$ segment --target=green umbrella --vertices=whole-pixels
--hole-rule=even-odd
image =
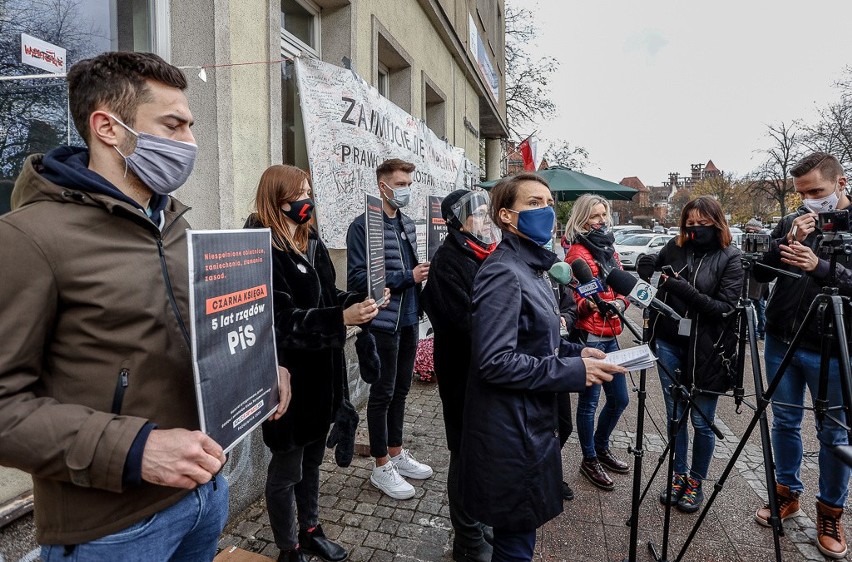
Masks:
[[[631,200],[639,191],[629,187],[575,171],[563,166],[553,166],[543,170],[539,170],[536,174],[542,177],[549,185],[551,190],[558,201],[574,201],[581,195],[588,193],[596,194],[610,200]],[[487,190],[491,189],[499,180],[480,182],[479,186]]]

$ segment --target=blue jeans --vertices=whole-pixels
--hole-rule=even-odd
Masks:
[[[803,452],[801,429],[804,411],[800,408],[783,406],[778,403],[803,405],[805,388],[809,390],[813,401],[818,391],[820,363],[820,353],[799,348],[782,376],[782,380],[772,396],[773,421],[771,434],[777,482],[790,487],[791,491],[801,491],[805,488],[799,475]],[[817,433],[820,442],[819,463],[819,501],[834,507],[843,507],[847,497],[850,468],[836,457],[827,445],[848,444],[847,432],[827,415]],[[768,382],[773,382],[788,345],[767,333],[765,344],[765,360]],[[838,361],[835,357],[830,362],[827,396],[830,407],[843,405]],[[842,410],[835,410],[830,414],[843,422],[845,416]]]
[[[119,560],[127,562],[168,561],[184,561],[188,562],[211,561],[216,554],[217,543],[228,517],[228,483],[224,477],[215,477],[216,489],[214,490],[212,481],[195,489],[175,504],[120,531],[87,543],[76,545],[67,557],[65,545],[41,545],[41,557],[44,562],[111,562]]]
[[[579,395],[576,419],[577,423],[577,432],[584,458],[593,458],[597,456],[596,450],[604,450],[609,448],[609,439],[629,401],[625,374],[615,374],[612,381],[588,387]],[[588,343],[589,347],[593,347],[608,353],[618,350],[618,342],[614,339]],[[606,397],[606,402],[602,409],[598,418],[597,430],[594,429],[594,418],[599,401],[602,386]]]
[[[712,423],[715,417],[718,395],[696,394],[693,398],[694,407],[690,409],[690,419],[694,432],[694,437],[691,468],[687,463],[689,440],[687,424],[681,424],[676,437],[674,471],[682,475],[690,472],[692,477],[698,480],[706,479],[715,446],[715,436],[708,422]],[[660,363],[671,373],[671,377],[661,368],[657,368],[663,389],[669,423],[669,434],[671,438],[676,422],[672,421],[675,404],[670,388],[677,369],[684,367],[687,350],[658,339],[656,345],[656,352]],[[681,418],[686,404],[678,401],[677,408],[677,419]],[[699,412],[706,416],[707,422]]]
[[[493,550],[491,562],[529,562],[533,559],[536,540],[536,530],[521,532],[509,532],[494,528],[494,535]]]
[[[756,334],[760,336],[765,334],[765,327],[766,315],[765,317],[766,299],[757,299],[752,301],[754,305],[756,314],[757,323],[756,330]]]

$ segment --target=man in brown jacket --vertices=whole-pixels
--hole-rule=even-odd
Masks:
[[[68,75],[70,111],[87,148],[64,147],[28,158],[13,191],[11,212],[0,218],[0,342],[0,463],[29,472],[33,477],[37,536],[44,560],[113,560],[211,560],[227,516],[228,492],[226,479],[216,476],[226,459],[221,446],[199,431],[188,331],[188,284],[185,213],[188,208],[168,195],[190,175],[196,154],[183,73],[153,54],[112,52],[74,64]]]

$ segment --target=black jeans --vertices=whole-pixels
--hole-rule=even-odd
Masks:
[[[318,524],[319,467],[323,459],[326,437],[301,447],[295,446],[289,449],[280,451],[272,450],[272,458],[269,465],[265,493],[268,513],[276,545],[282,550],[294,550],[298,540],[296,524],[298,520],[299,529],[306,531]]]
[[[388,455],[388,447],[402,447],[405,401],[411,385],[418,337],[419,324],[405,327],[394,333],[389,333],[373,330],[381,365],[379,380],[371,385],[367,408],[367,417],[371,456],[378,458]]]
[[[449,508],[451,523],[455,533],[454,544],[466,548],[474,548],[480,545],[484,540],[482,530],[482,524],[471,517],[463,508],[459,484],[460,476],[460,455],[458,451],[451,450],[447,480],[447,488]]]

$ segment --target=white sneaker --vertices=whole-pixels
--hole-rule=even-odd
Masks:
[[[403,500],[412,498],[415,494],[415,490],[413,486],[400,476],[400,474],[393,462],[389,462],[382,466],[376,466],[372,471],[370,479],[371,483],[380,490],[391,498]]]
[[[403,476],[416,479],[427,479],[433,475],[433,469],[429,466],[418,461],[413,457],[407,449],[403,449],[399,455],[390,458],[390,462],[395,465],[400,474]]]

